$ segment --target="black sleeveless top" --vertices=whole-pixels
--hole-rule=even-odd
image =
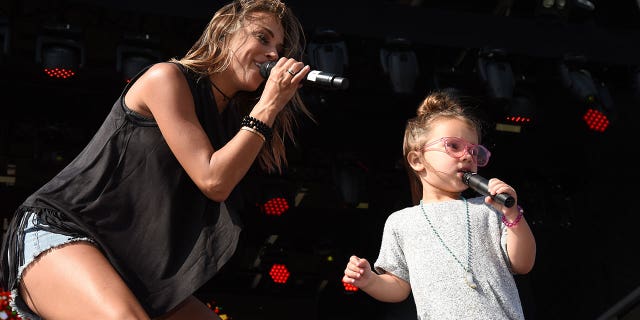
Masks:
[[[221,204],[208,199],[196,186],[174,156],[153,119],[146,118],[128,109],[124,103],[125,93],[148,67],[138,74],[125,88],[96,134],[82,152],[57,175],[28,198],[16,212],[5,237],[2,248],[2,285],[10,290],[17,287],[16,279],[18,265],[22,263],[22,217],[25,212],[36,212],[39,221],[57,232],[93,238],[152,318],[167,312],[192,294],[214,275],[232,255],[236,247],[241,227],[238,211],[242,203],[236,189],[225,202],[226,210],[221,210]],[[198,119],[216,150],[221,148],[238,130],[239,119],[232,106],[219,115],[208,78],[198,80],[196,74],[176,63],[183,72],[191,89]]]

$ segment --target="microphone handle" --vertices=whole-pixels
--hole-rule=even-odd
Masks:
[[[506,207],[509,208],[513,206],[515,202],[514,198],[508,194],[504,193],[500,193],[490,197],[493,197],[491,198],[502,204]]]
[[[334,89],[341,89],[343,90],[349,88],[349,80],[346,78],[337,76],[333,74],[325,72],[315,70],[311,70],[306,76],[303,83],[313,86],[321,88]],[[268,78],[272,68],[276,65],[276,61],[268,61],[260,66],[260,73],[263,78],[266,79]]]
[[[476,174],[465,173],[463,180],[467,185],[480,194],[486,196],[490,196],[494,200],[500,203],[508,208],[512,207],[515,203],[515,199],[510,195],[506,193],[502,193],[491,195],[488,190],[488,180]]]

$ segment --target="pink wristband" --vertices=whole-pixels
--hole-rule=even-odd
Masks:
[[[510,228],[513,227],[518,224],[521,219],[523,215],[523,208],[518,205],[517,207],[519,212],[517,216],[514,221],[510,222],[508,221],[504,215],[502,215],[502,218],[501,218],[504,225]]]

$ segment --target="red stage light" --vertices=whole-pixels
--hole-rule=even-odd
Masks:
[[[72,69],[58,68],[44,68],[44,72],[50,77],[55,78],[60,78],[64,79],[69,78],[75,75],[75,71],[71,70]]]
[[[355,292],[359,290],[357,287],[351,284],[344,282],[342,282],[344,287],[344,290],[347,292]]]
[[[525,124],[531,122],[532,119],[530,117],[520,116],[507,116],[506,119],[508,121],[517,124]]]
[[[595,109],[589,108],[584,115],[583,119],[589,128],[594,131],[600,132],[604,132],[607,128],[609,124],[609,121],[606,115],[600,111]]]
[[[269,274],[272,279],[275,283],[279,283],[282,284],[286,283],[290,275],[290,274],[287,268],[284,264],[273,264],[269,272]]]
[[[46,75],[52,78],[63,79],[68,79],[74,77],[85,64],[86,56],[82,33],[82,29],[72,25],[63,23],[44,24],[43,29],[36,39],[36,52],[35,59],[36,63],[40,64]]]
[[[285,198],[281,197],[276,197],[270,199],[263,204],[261,208],[264,213],[269,216],[280,216],[290,208],[289,203]]]

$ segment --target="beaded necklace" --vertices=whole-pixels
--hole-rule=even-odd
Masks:
[[[461,262],[445,243],[431,222],[429,218],[424,209],[422,199],[420,202],[420,207],[422,212],[430,226],[432,230],[440,242],[449,253],[462,268],[465,272],[464,278],[468,286],[475,289],[477,286],[474,280],[470,262],[472,253],[471,244],[470,220],[469,215],[469,211],[468,204],[466,198],[462,198],[464,201],[466,209],[467,238],[467,266],[465,267]]]

